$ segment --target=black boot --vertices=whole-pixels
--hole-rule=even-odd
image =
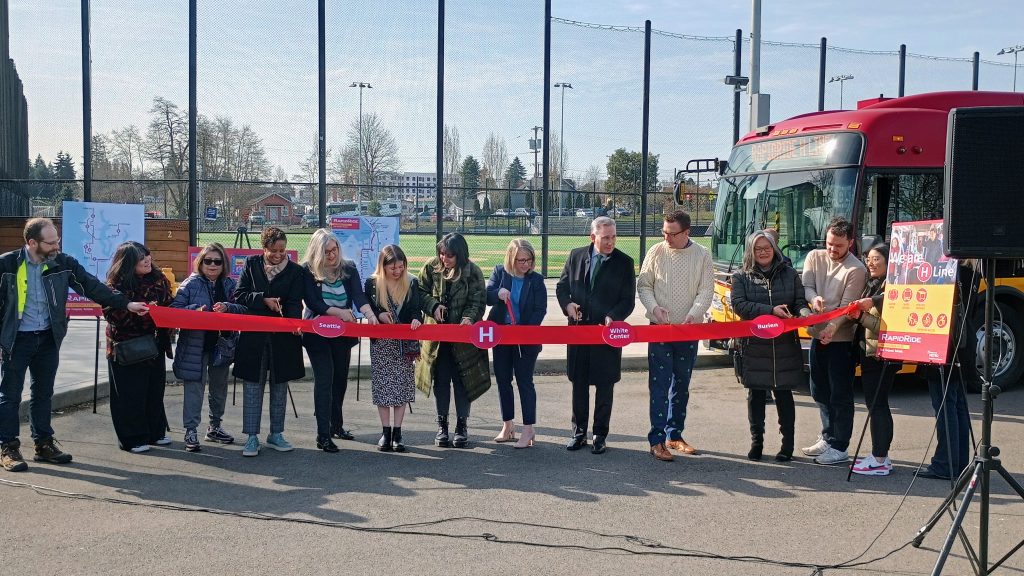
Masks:
[[[780,451],[775,455],[775,460],[781,462],[788,462],[792,460],[792,458],[794,447],[794,431],[790,429],[783,432],[782,445]]]
[[[448,415],[443,416],[438,416],[436,420],[438,427],[437,433],[435,437],[435,445],[439,447],[449,447],[450,445],[448,426]]]
[[[451,444],[456,448],[464,448],[468,446],[468,441],[467,418],[463,417],[459,417],[456,424],[453,443]]]
[[[383,427],[382,435],[377,444],[379,451],[386,452],[392,450],[392,427]]]
[[[392,427],[391,444],[392,450],[395,452],[405,452],[406,448],[402,442],[402,438],[401,427]]]
[[[751,446],[747,455],[748,459],[756,461],[761,460],[763,451],[764,439],[763,434],[755,434],[757,433],[751,435]]]

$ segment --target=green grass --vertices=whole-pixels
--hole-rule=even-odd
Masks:
[[[503,263],[506,248],[511,238],[520,237],[529,240],[538,253],[537,272],[541,271],[540,253],[542,244],[540,235],[514,236],[500,236],[465,234],[471,258],[486,274],[496,265]],[[570,250],[588,244],[589,238],[583,235],[576,236],[559,235],[549,237],[547,277],[559,276]],[[400,244],[410,260],[410,269],[417,270],[435,254],[436,241],[434,235],[404,234],[400,236]],[[288,249],[297,250],[301,261],[307,248],[311,230],[300,232],[288,232]],[[618,237],[616,245],[618,249],[633,257],[639,267],[639,237]],[[199,233],[200,244],[219,242],[228,247],[233,246],[236,233]],[[248,233],[253,248],[259,248],[259,233]],[[647,248],[660,241],[661,237],[647,237]],[[710,247],[710,238],[693,238],[706,247]]]

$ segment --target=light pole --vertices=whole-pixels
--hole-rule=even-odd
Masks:
[[[1024,45],[1015,45],[1015,46],[1004,48],[999,51],[997,55],[1014,54],[1013,75],[1013,91],[1016,92],[1017,57],[1017,53],[1024,51]]]
[[[363,120],[362,108],[363,98],[363,88],[373,89],[369,83],[361,82],[352,82],[349,87],[359,88],[359,121],[358,125],[359,135],[359,151],[360,155],[359,162],[359,186],[360,184],[359,196],[363,193],[361,187],[364,183],[364,152],[363,141],[364,139],[362,119]],[[356,198],[357,206],[357,211],[359,211],[360,198]]]
[[[840,83],[840,103],[839,108],[842,109],[843,107],[843,85],[845,81],[854,79],[854,76],[850,74],[844,74],[842,75],[834,76],[828,81],[829,83],[838,82]]]
[[[564,173],[565,169],[564,162],[564,97],[566,88],[573,89],[571,83],[560,82],[554,84],[554,87],[561,88],[560,123],[560,142],[559,165],[559,214],[561,214],[561,208],[564,184]]]

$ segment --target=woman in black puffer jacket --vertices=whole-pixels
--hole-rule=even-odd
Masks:
[[[742,365],[740,374],[742,383],[748,390],[748,418],[751,434],[751,447],[747,458],[760,461],[763,449],[765,424],[765,408],[768,395],[774,392],[782,437],[782,446],[776,457],[777,461],[791,461],[794,443],[795,409],[792,390],[805,380],[801,347],[795,331],[790,331],[771,339],[753,337],[743,338],[740,342]],[[744,320],[752,320],[763,315],[773,315],[783,319],[810,314],[799,274],[783,260],[783,256],[770,236],[760,229],[747,237],[742,268],[732,276],[731,302],[733,310]]]

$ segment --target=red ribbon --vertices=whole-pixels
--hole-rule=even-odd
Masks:
[[[545,326],[499,325],[486,321],[471,325],[425,324],[414,330],[408,325],[350,323],[326,316],[310,320],[239,314],[206,312],[151,306],[149,313],[158,327],[197,330],[219,330],[261,332],[312,332],[327,337],[340,336],[470,343],[486,349],[494,345],[539,344],[562,344],[585,345],[609,343],[609,327],[593,325],[577,326]],[[629,338],[616,346],[637,342],[672,342],[757,336],[772,337],[785,332],[825,322],[844,315],[857,305],[852,304],[844,308],[802,318],[780,319],[766,314],[754,320],[718,323],[632,326],[625,323],[616,323],[616,328],[630,330]]]

